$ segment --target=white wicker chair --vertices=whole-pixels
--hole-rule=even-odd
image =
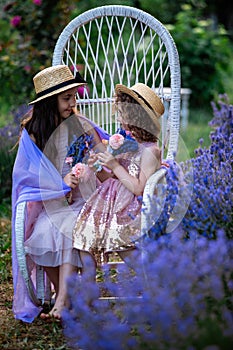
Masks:
[[[153,88],[163,100],[167,108],[161,120],[162,126],[160,145],[162,149],[162,158],[167,159],[173,159],[178,147],[180,116],[180,69],[178,53],[174,41],[164,25],[151,15],[135,8],[125,6],[111,5],[92,9],[80,15],[71,21],[64,29],[58,39],[54,51],[52,65],[65,64],[76,70],[81,66],[84,70],[80,72],[87,82],[89,90],[85,90],[83,96],[78,98],[78,104],[82,113],[107,130],[111,135],[115,130],[116,120],[112,120],[112,106],[115,84],[120,83],[131,86],[138,82],[142,82]],[[161,168],[147,181],[143,197],[143,208],[150,206],[150,195],[153,194],[159,181],[164,178],[166,170]],[[25,269],[26,259],[22,259],[23,243],[23,235],[22,230],[18,245],[21,260],[20,265],[24,275],[32,300],[44,299],[42,291],[39,296],[35,296],[29,277]],[[144,233],[148,228],[148,223],[143,209],[141,226]],[[163,90],[165,86],[170,88],[171,94],[166,96]]]
[[[110,5],[92,9],[80,15],[74,19],[65,27],[57,41],[53,57],[53,65],[65,64],[76,70],[78,66],[83,66],[83,74],[88,84],[90,91],[85,92],[83,98],[78,98],[78,103],[82,112],[111,134],[117,122],[112,119],[112,106],[115,84],[120,83],[131,86],[138,82],[142,82],[153,88],[163,100],[166,107],[166,111],[162,119],[161,145],[162,151],[162,158],[173,159],[177,151],[180,122],[180,93],[181,89],[179,56],[173,39],[163,24],[149,14],[132,7],[116,5]],[[143,204],[146,208],[149,204],[149,194],[153,193],[157,183],[164,175],[166,170],[160,168],[148,181],[144,193]],[[142,229],[147,230],[146,216],[142,214]],[[170,88],[171,95],[164,95],[165,86]]]

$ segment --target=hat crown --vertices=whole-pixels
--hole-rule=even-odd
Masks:
[[[153,111],[156,115],[156,117],[160,117],[164,112],[164,106],[160,99],[157,95],[151,88],[146,85],[142,83],[137,83],[130,88],[130,89],[140,96],[141,97],[148,107],[153,110]]]
[[[131,96],[146,112],[148,116],[157,128],[157,133],[159,132],[161,128],[160,124],[159,119],[163,114],[165,109],[163,104],[161,100],[157,94],[151,88],[146,85],[142,83],[137,83],[131,87],[128,87],[122,84],[118,84],[116,85],[115,90],[116,94],[121,93]]]
[[[67,81],[74,79],[74,77],[68,66],[64,65],[56,65],[58,66],[53,66],[45,69],[35,75],[33,79],[35,90],[37,94]]]

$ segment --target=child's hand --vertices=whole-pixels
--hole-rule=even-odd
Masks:
[[[120,164],[118,162],[112,154],[106,151],[103,153],[99,153],[97,154],[99,162],[100,162],[102,166],[106,166],[108,168],[112,170],[114,170],[114,168]]]
[[[79,182],[77,177],[75,177],[75,175],[71,172],[69,173],[65,176],[63,180],[67,185],[73,189],[74,189],[78,186],[78,182]]]
[[[93,171],[95,171],[96,170],[94,164],[98,160],[97,153],[96,155],[93,151],[93,153],[91,153],[87,161],[88,167]]]

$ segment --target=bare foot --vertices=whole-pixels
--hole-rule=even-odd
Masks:
[[[61,315],[63,308],[61,309],[55,308],[55,305],[51,311],[50,310],[49,317],[53,318],[57,320],[61,320]]]
[[[52,309],[49,313],[45,314],[47,313],[42,313],[40,314],[40,318],[47,321],[57,320],[60,321],[61,319],[61,313],[56,310]]]
[[[44,320],[48,320],[50,317],[50,313],[41,313],[40,316],[40,318]]]
[[[51,319],[61,320],[61,315],[62,311],[65,307],[66,305],[66,301],[58,298],[55,303],[52,309],[49,313],[41,313],[40,317],[43,319],[47,320],[53,318]]]

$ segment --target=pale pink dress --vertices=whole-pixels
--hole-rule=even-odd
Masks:
[[[95,258],[98,265],[106,261],[106,253],[133,248],[135,245],[135,241],[141,236],[140,229],[141,209],[142,199],[137,196],[130,191],[116,178],[109,178],[100,185],[87,201],[80,213],[77,219],[73,232],[73,244],[75,248],[90,252]],[[116,156],[120,164],[134,177],[138,177],[140,172],[141,155],[144,148],[153,145],[148,142],[140,144],[137,152],[129,152]]]
[[[66,197],[49,200],[37,203],[37,213],[35,213],[27,234],[25,242],[25,251],[35,264],[45,266],[59,266],[65,263],[69,263],[75,266],[82,267],[78,251],[73,248],[72,239],[72,232],[78,214],[86,201],[96,188],[96,177],[91,175],[86,182],[80,183],[76,189],[72,191],[72,205],[68,204]],[[67,124],[63,122],[54,135],[50,147],[55,147],[57,155],[53,160],[55,166],[63,178],[70,170],[69,166],[65,164],[68,142],[68,135]],[[29,206],[35,207],[34,203],[29,203]]]

